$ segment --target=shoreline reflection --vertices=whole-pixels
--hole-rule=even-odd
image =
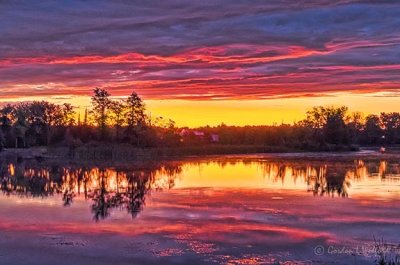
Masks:
[[[46,197],[56,195],[61,195],[64,207],[72,205],[75,197],[82,197],[91,203],[90,209],[96,221],[109,217],[111,209],[122,209],[126,211],[134,218],[143,210],[147,198],[151,192],[176,188],[192,187],[191,185],[216,188],[220,187],[219,182],[224,182],[224,187],[246,187],[250,183],[254,187],[275,189],[280,187],[275,184],[281,183],[281,188],[289,187],[311,193],[315,196],[349,197],[353,183],[363,183],[372,180],[383,182],[388,181],[398,181],[400,177],[400,168],[398,164],[385,161],[367,162],[360,160],[345,163],[341,162],[289,161],[252,161],[242,160],[222,161],[189,161],[154,163],[150,165],[112,167],[98,166],[62,165],[52,163],[34,163],[34,161],[0,161],[0,186],[3,193],[7,196],[15,195],[21,197]]]

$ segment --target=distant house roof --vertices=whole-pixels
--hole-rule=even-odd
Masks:
[[[191,134],[192,134],[198,137],[202,137],[205,136],[205,133],[201,131],[186,129],[182,129],[179,134],[181,136],[185,136]]]
[[[193,134],[197,136],[203,136],[206,134],[204,132],[200,131],[193,131]]]
[[[189,134],[191,132],[187,129],[182,129],[179,134],[180,136],[184,136]]]

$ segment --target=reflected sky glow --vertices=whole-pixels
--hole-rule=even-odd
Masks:
[[[400,223],[398,218],[399,206],[399,165],[392,161],[379,161],[347,160],[343,161],[267,160],[260,158],[218,158],[162,162],[149,165],[96,166],[65,164],[61,166],[56,163],[6,162],[1,165],[1,182],[3,193],[0,197],[0,233],[4,239],[0,239],[0,247],[9,251],[11,260],[15,251],[7,238],[21,238],[18,244],[31,249],[35,243],[57,256],[67,247],[79,258],[99,252],[104,253],[103,261],[113,262],[119,256],[121,264],[134,260],[150,261],[155,258],[167,262],[177,258],[182,262],[198,261],[222,263],[245,264],[250,261],[304,261],[314,257],[313,246],[320,245],[371,246],[374,236],[379,236],[390,242],[397,242]],[[325,262],[340,260],[347,263],[349,257],[345,255],[316,257]],[[359,256],[359,264],[370,264],[370,257]],[[44,258],[44,265],[53,254]]]

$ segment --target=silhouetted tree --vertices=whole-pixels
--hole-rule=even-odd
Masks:
[[[13,106],[9,104],[0,109],[0,129],[2,138],[1,139],[2,143],[1,144],[2,147],[14,145],[14,140],[15,136],[12,129],[13,121],[14,106]],[[12,142],[11,144],[8,142]]]
[[[128,128],[127,129],[127,135],[129,136],[131,143],[134,143],[139,146],[140,144],[140,138],[143,136],[146,125],[145,105],[141,98],[138,96],[136,92],[132,92],[132,94],[127,98],[126,103],[126,120]]]
[[[366,118],[365,124],[363,132],[363,142],[367,144],[378,144],[383,134],[382,129],[380,126],[380,118],[376,115],[368,115]]]
[[[346,132],[346,125],[344,119],[347,111],[347,107],[343,107],[337,108],[326,108],[326,115],[327,119],[326,123],[323,128],[324,132],[324,136],[325,142],[335,144],[348,144]]]
[[[95,88],[94,90],[94,94],[91,99],[92,101],[92,108],[93,106],[92,113],[93,115],[96,123],[99,128],[100,132],[100,138],[104,140],[106,136],[107,132],[107,123],[109,119],[109,109],[111,105],[110,94],[104,89],[99,88]]]
[[[16,137],[15,142],[15,146],[16,148],[21,147],[26,147],[26,132],[28,129],[28,121],[27,123],[28,112],[25,106],[25,104],[20,104],[15,108],[14,112],[15,122],[13,127],[15,132]]]
[[[394,112],[390,113],[381,113],[380,118],[383,129],[384,127],[385,139],[387,144],[399,143],[400,141],[400,113]]]
[[[307,118],[300,124],[310,127],[314,129],[314,135],[315,139],[321,143],[326,143],[339,144],[346,143],[346,128],[345,119],[346,113],[348,109],[344,106],[336,108],[331,106],[327,107],[322,106],[318,106],[307,112]]]
[[[116,132],[116,139],[119,140],[120,136],[120,131],[125,122],[126,118],[125,120],[126,105],[121,101],[112,101],[110,107],[112,111],[112,118],[113,122]]]
[[[67,103],[64,103],[61,107],[62,116],[61,120],[62,122],[58,125],[65,126],[71,126],[75,124],[75,119],[76,111],[75,113],[74,108],[71,104]]]
[[[145,105],[141,98],[138,96],[136,92],[132,92],[130,96],[127,98],[126,105],[127,111],[126,115],[127,123],[128,127],[133,127],[139,125],[144,124],[146,119],[145,110]]]
[[[346,122],[348,130],[348,137],[347,142],[350,143],[358,144],[360,141],[361,133],[364,127],[364,121],[363,114],[360,112],[352,112],[351,114],[346,117]]]

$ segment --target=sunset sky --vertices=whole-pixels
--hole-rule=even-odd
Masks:
[[[143,97],[152,115],[172,118],[181,126],[217,125],[223,122],[227,124],[267,124],[298,121],[303,118],[306,110],[315,105],[348,105],[350,109],[370,113],[400,110],[400,1],[381,0],[377,1],[327,0],[294,1],[290,0],[213,1],[187,1],[166,0],[154,1],[0,1],[0,103],[45,99],[59,103],[68,102],[83,110],[89,105],[91,93],[94,87],[106,88],[115,97],[127,96],[133,90]]]

